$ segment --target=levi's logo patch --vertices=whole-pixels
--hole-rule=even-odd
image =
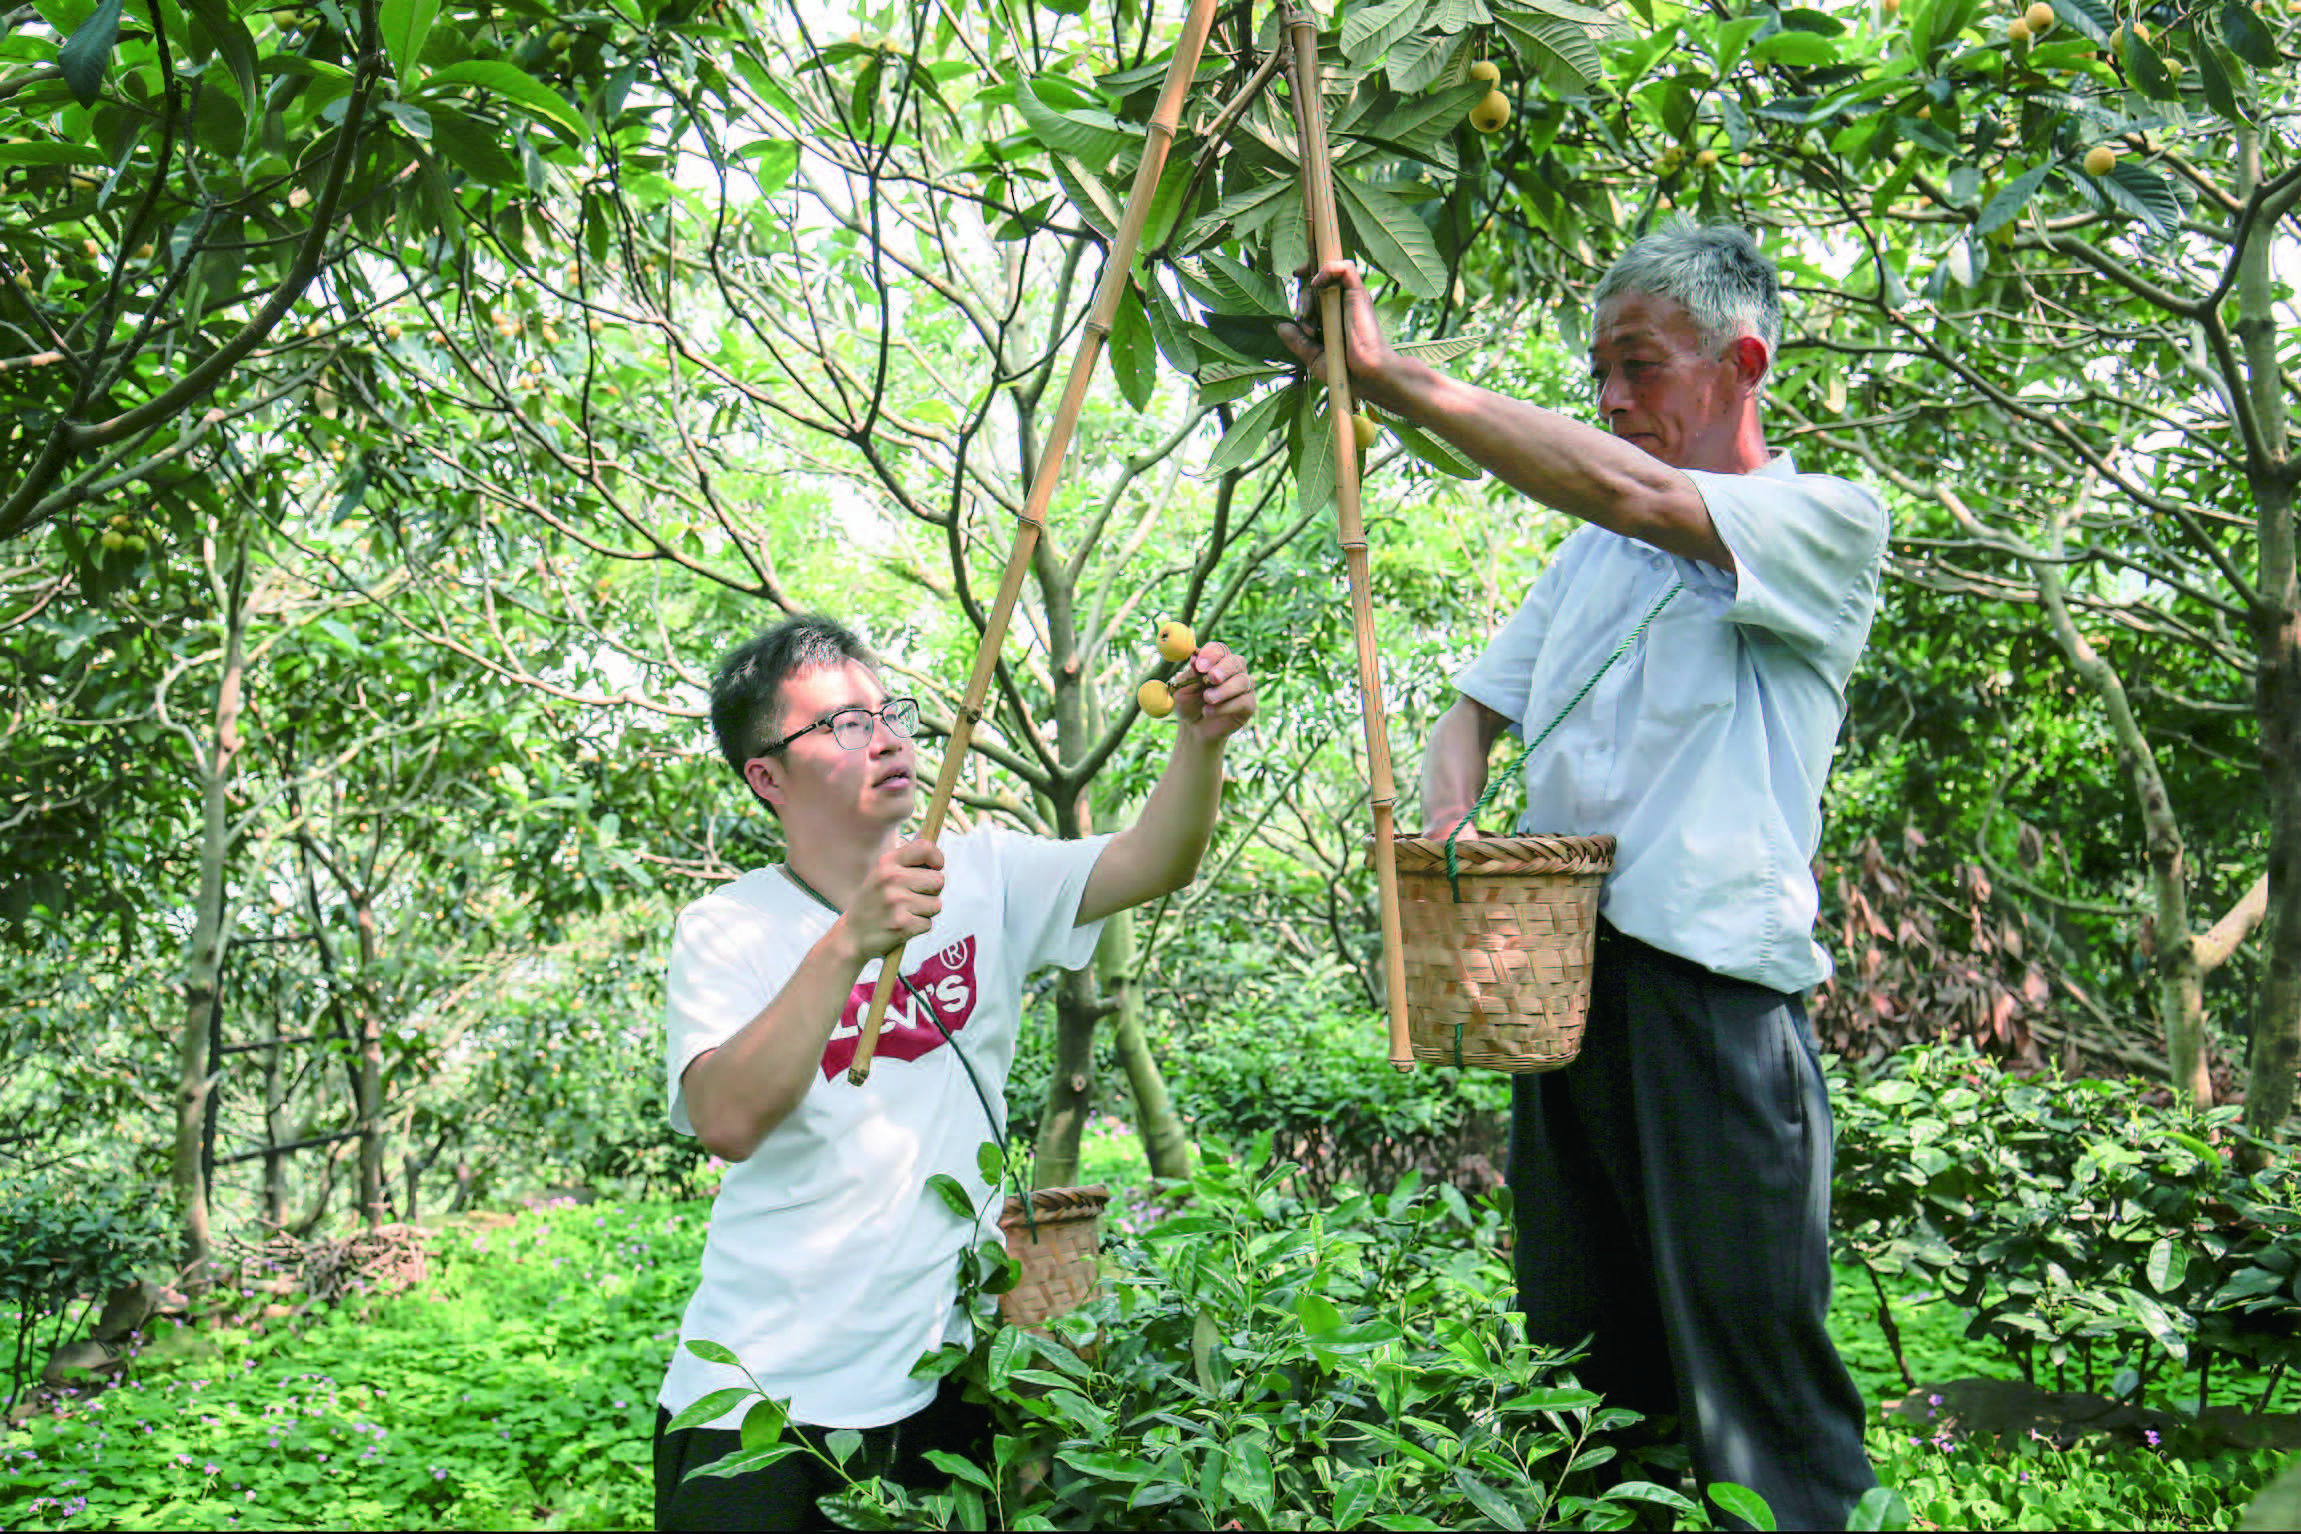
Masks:
[[[926,1012],[928,1005],[947,1031],[955,1036],[972,1018],[978,994],[976,978],[976,938],[970,936],[940,950],[908,973],[891,995],[875,1050],[875,1059],[916,1060],[945,1044],[944,1034]],[[822,1069],[826,1081],[843,1074],[851,1067],[876,984],[876,978],[855,985],[823,1052]]]

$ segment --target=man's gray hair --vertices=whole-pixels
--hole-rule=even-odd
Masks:
[[[1702,225],[1682,218],[1641,237],[1619,256],[1602,277],[1594,295],[1593,310],[1621,292],[1637,291],[1672,300],[1685,309],[1713,358],[1741,335],[1754,335],[1766,344],[1769,361],[1777,354],[1781,327],[1780,291],[1776,268],[1745,229],[1728,224]]]

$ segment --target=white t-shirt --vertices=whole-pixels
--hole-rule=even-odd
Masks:
[[[1820,834],[1820,796],[1846,706],[1845,686],[1871,632],[1889,526],[1884,505],[1866,488],[1834,476],[1799,474],[1785,455],[1752,474],[1689,473],[1738,567],[1734,575],[1592,526],[1572,534],[1484,654],[1456,677],[1458,690],[1508,718],[1521,738],[1541,733],[1673,583],[1685,584],[1639,639],[1571,708],[1526,764],[1523,832],[1616,836],[1619,846],[1600,909],[1618,930],[1725,975],[1794,993],[1827,977],[1831,962],[1812,936],[1818,897],[1810,867]]]
[[[700,1274],[659,1399],[674,1414],[711,1391],[745,1383],[737,1370],[698,1358],[683,1345],[692,1338],[726,1345],[773,1397],[790,1399],[797,1420],[826,1427],[870,1428],[896,1422],[927,1406],[937,1386],[908,1377],[921,1356],[966,1334],[955,1287],[959,1252],[995,1234],[996,1206],[976,1164],[979,1146],[997,1138],[964,1066],[910,992],[929,1000],[979,1078],[1003,1129],[1025,976],[1046,964],[1079,969],[1092,959],[1101,925],[1076,926],[1080,897],[1108,836],[1061,842],[987,829],[944,839],[947,883],[935,925],[908,944],[867,1082],[858,1089],[846,1079],[881,964],[865,967],[802,1101],[748,1159],[726,1171],[713,1208]],[[754,871],[688,905],[677,920],[667,980],[667,1065],[671,1124],[693,1134],[680,1080],[696,1056],[727,1041],[764,1008],[836,918],[777,866]],[[938,1171],[958,1179],[987,1218],[973,1229],[925,1186]],[[739,1428],[740,1410],[709,1425]]]

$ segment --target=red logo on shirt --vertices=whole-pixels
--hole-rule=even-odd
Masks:
[[[916,1060],[945,1044],[944,1029],[955,1036],[971,1020],[977,996],[975,973],[975,939],[971,936],[945,948],[911,971],[892,993],[875,1048],[875,1058]],[[876,985],[876,979],[856,984],[843,1010],[839,1024],[831,1034],[821,1060],[826,1081],[849,1070]],[[930,1006],[943,1025],[940,1031],[927,1013]]]

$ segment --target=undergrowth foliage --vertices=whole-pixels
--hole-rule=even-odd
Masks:
[[[1107,1247],[1105,1293],[1040,1336],[1015,1328],[983,1328],[971,1350],[951,1346],[921,1362],[922,1374],[958,1374],[992,1408],[1000,1431],[992,1466],[937,1455],[952,1484],[930,1492],[863,1477],[827,1506],[848,1526],[867,1528],[1354,1528],[1362,1526],[1629,1527],[1642,1507],[1671,1510],[1688,1527],[1707,1527],[1705,1511],[1676,1490],[1678,1462],[1630,1472],[1602,1491],[1585,1475],[1618,1455],[1608,1436],[1638,1420],[1574,1384],[1571,1359],[1526,1346],[1519,1333],[1500,1208],[1410,1173],[1389,1193],[1339,1187],[1328,1202],[1305,1201],[1264,1134],[1237,1160],[1212,1153],[1189,1183],[1161,1191],[1178,1212]],[[798,1452],[842,1463],[855,1448],[835,1433],[823,1448],[783,1436],[784,1407],[754,1389],[743,1452],[696,1474],[729,1473]],[[1764,1516],[1761,1502],[1738,1486],[1713,1491],[1733,1511]],[[738,1405],[742,1391],[692,1409],[702,1421]]]
[[[2301,1351],[2301,1174],[2282,1161],[2257,1174],[2241,1169],[2238,1109],[2186,1110],[2153,1104],[2140,1084],[2013,1074],[1967,1048],[1903,1051],[1863,1085],[1839,1081],[1833,1094],[1838,1134],[1834,1210],[1840,1249],[1879,1276],[1914,1275],[1969,1314],[1968,1337],[1995,1342],[2024,1379],[2137,1401],[2155,1384],[2194,1367],[2204,1396],[2217,1357],[2278,1379]]]

